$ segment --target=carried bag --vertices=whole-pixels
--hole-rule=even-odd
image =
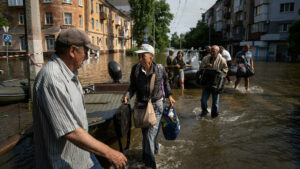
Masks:
[[[151,100],[151,96],[154,86],[155,74],[153,74],[151,78],[150,87],[150,97],[148,102],[146,106],[142,107],[139,106],[137,101],[136,103],[135,101],[134,112],[134,124],[136,128],[143,128],[155,125],[156,123],[157,125],[157,121],[155,113]]]
[[[250,65],[247,64],[249,62],[245,59],[246,61],[245,61],[246,68],[247,70],[246,71],[248,72],[246,73],[247,74],[247,77],[253,76],[255,74],[254,70],[250,67]],[[247,62],[247,63],[246,62]]]
[[[243,64],[238,64],[237,72],[236,76],[239,77],[247,77],[247,73],[246,64],[242,63]]]
[[[166,107],[163,113],[161,120],[162,128],[164,136],[166,140],[176,140],[177,136],[178,137],[180,129],[180,126],[179,119],[176,113],[174,106],[169,105],[171,106],[167,107]]]
[[[219,93],[221,93],[223,90],[225,84],[226,78],[226,74],[221,71],[217,71],[216,69],[200,69],[196,74],[196,82],[202,87],[212,87],[212,89]]]
[[[237,74],[238,66],[239,65],[233,65],[230,67],[229,68],[227,75],[229,76],[233,76]]]

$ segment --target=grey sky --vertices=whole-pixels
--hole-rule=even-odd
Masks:
[[[197,23],[197,21],[201,19],[201,15],[217,1],[215,0],[166,0],[166,2],[170,4],[171,12],[173,13],[174,17],[173,21],[172,21],[170,26],[171,34],[175,33],[176,31],[178,35],[181,33],[185,33],[189,31],[191,27],[195,27]]]

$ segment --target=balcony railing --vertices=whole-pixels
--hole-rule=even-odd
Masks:
[[[255,0],[255,1],[254,5],[257,6],[262,5],[260,4],[265,4],[269,3],[269,0]]]
[[[103,20],[107,19],[108,17],[107,13],[105,12],[100,12],[100,19]]]

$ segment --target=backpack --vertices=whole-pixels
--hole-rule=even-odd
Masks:
[[[164,68],[163,65],[159,64],[156,64],[156,67],[158,71],[158,75],[159,73],[162,77],[163,76],[163,72]],[[135,79],[139,79],[138,78],[140,71],[139,71],[141,67],[141,65],[142,64],[138,63],[135,69]],[[162,89],[163,96],[165,97],[164,83],[164,79],[162,79],[161,87]]]

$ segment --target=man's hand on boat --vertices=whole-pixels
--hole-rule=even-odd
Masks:
[[[121,101],[122,103],[127,104],[127,97],[125,96],[124,95],[121,99]]]

